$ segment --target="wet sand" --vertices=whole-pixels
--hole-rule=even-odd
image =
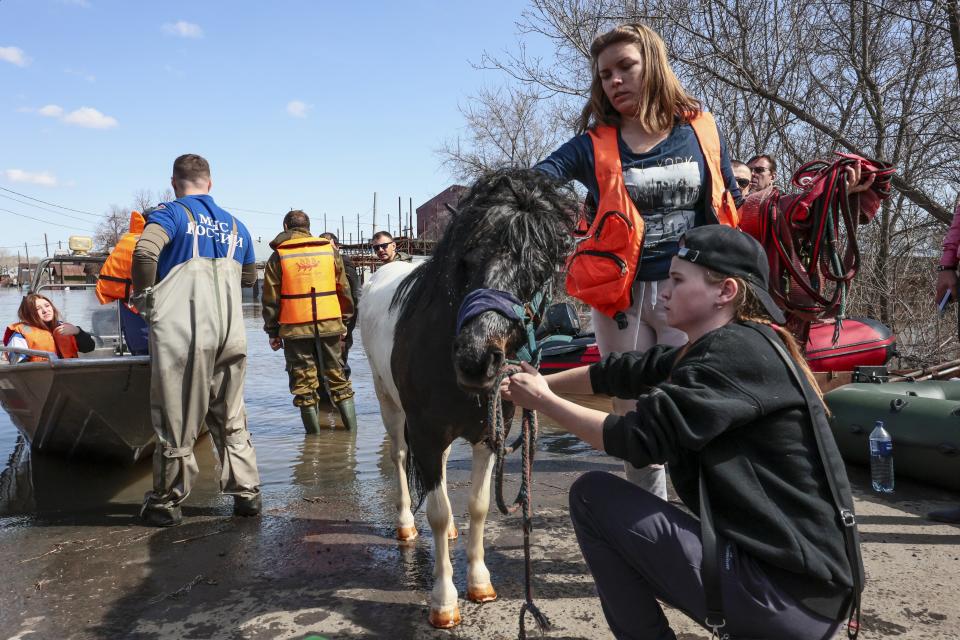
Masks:
[[[107,509],[40,518],[27,528],[8,520],[0,531],[0,560],[8,569],[0,597],[0,634],[12,638],[303,638],[311,634],[332,638],[514,638],[523,590],[522,538],[517,518],[492,513],[487,526],[487,561],[501,599],[481,606],[460,600],[464,623],[454,631],[431,630],[426,621],[426,597],[431,585],[432,545],[423,512],[416,514],[422,537],[408,545],[395,542],[391,520],[358,517],[358,504],[350,493],[319,486],[296,501],[270,503],[261,519],[231,518],[229,502],[213,507],[187,507],[185,525],[162,531],[139,526],[133,516],[137,506],[116,504]],[[862,637],[951,638],[960,636],[960,612],[956,584],[960,569],[960,527],[930,524],[917,515],[958,497],[937,493],[938,502],[919,498],[932,492],[927,487],[901,486],[894,501],[879,501],[864,492],[866,474],[854,471],[868,577]],[[619,465],[605,457],[541,453],[535,469],[534,582],[537,603],[555,624],[548,638],[610,638],[569,523],[565,491],[575,477],[590,468],[617,472]],[[465,537],[469,535],[466,511],[468,463],[461,460],[450,465],[450,492],[461,538],[451,545],[456,585],[463,590],[466,576]],[[707,634],[681,615],[667,611],[679,638],[707,638]],[[388,503],[389,494],[372,498]]]
[[[456,586],[461,590],[462,626],[446,632],[428,626],[426,599],[432,585],[433,549],[423,510],[416,515],[421,538],[401,546],[393,539],[393,477],[387,443],[359,346],[351,357],[358,393],[359,433],[332,431],[306,437],[286,393],[282,359],[265,348],[254,311],[247,319],[252,364],[247,390],[250,424],[264,478],[265,514],[255,519],[232,518],[230,500],[216,495],[214,463],[208,439],[197,444],[201,476],[184,510],[185,524],[165,531],[141,526],[135,516],[150,479],[149,465],[117,471],[30,456],[16,445],[7,416],[0,416],[0,454],[11,459],[0,476],[0,562],[5,568],[0,594],[0,638],[272,638],[515,638],[523,588],[522,538],[518,516],[500,516],[493,504],[485,532],[487,563],[500,599],[482,606],[465,601],[469,448],[455,446],[449,467],[450,494],[461,537],[450,546]],[[919,517],[926,511],[960,502],[959,495],[900,480],[894,497],[881,499],[870,491],[864,469],[852,468],[868,578],[862,637],[960,638],[960,527],[934,524]],[[569,436],[547,429],[539,444],[534,470],[535,529],[533,535],[534,599],[554,624],[548,638],[610,638],[589,574],[577,547],[566,504],[568,486],[583,472],[594,468],[619,473],[621,463],[593,453]],[[677,612],[667,611],[679,639],[708,638],[706,632]],[[519,466],[515,458],[508,466],[507,499],[515,495]]]

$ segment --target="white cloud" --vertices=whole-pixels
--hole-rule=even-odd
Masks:
[[[64,69],[64,73],[80,78],[90,83],[95,82],[96,78],[94,75],[81,70],[77,70],[70,68]]]
[[[16,183],[25,183],[42,186],[53,187],[58,185],[58,181],[56,177],[48,172],[29,172],[18,169],[8,169],[3,172],[8,181]]]
[[[118,125],[118,121],[114,118],[106,115],[96,109],[89,107],[83,107],[71,112],[62,118],[63,122],[86,128],[103,129],[107,129],[112,128]]]
[[[31,61],[19,47],[10,47],[0,47],[0,61],[8,62],[17,66],[24,67]]]
[[[174,23],[165,23],[162,27],[163,31],[169,35],[185,38],[200,38],[204,35],[200,26],[196,24],[181,20]]]
[[[60,118],[63,114],[63,108],[57,105],[51,104],[43,107],[38,110],[38,113],[43,116],[47,117]]]
[[[312,105],[309,105],[299,100],[292,100],[286,105],[286,110],[289,115],[299,118],[306,118],[308,110],[312,109]]]

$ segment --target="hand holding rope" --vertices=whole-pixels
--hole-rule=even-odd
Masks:
[[[508,447],[506,443],[510,425],[505,419],[503,413],[503,403],[500,391],[500,383],[512,373],[505,369],[499,373],[489,397],[487,420],[491,430],[490,441],[495,453],[495,495],[498,508],[505,515],[513,514],[522,506],[522,518],[525,571],[525,601],[521,608],[519,622],[519,640],[526,640],[525,616],[528,611],[532,614],[539,630],[543,633],[550,628],[549,620],[533,602],[532,578],[530,547],[530,535],[532,528],[532,514],[530,486],[532,481],[532,466],[535,453],[535,444],[539,429],[537,415],[533,410],[523,409],[521,424],[522,434]],[[516,498],[512,504],[508,506],[503,498],[503,470],[506,456],[515,451],[519,445],[521,449],[522,471],[521,485]]]

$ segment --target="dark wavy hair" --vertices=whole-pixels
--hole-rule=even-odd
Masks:
[[[486,173],[476,181],[462,200],[429,260],[404,279],[395,293],[391,306],[402,305],[401,318],[413,312],[442,294],[459,298],[465,295],[472,269],[497,270],[498,280],[511,283],[510,292],[522,300],[529,300],[541,287],[557,278],[572,245],[573,218],[578,207],[578,200],[573,190],[540,171],[529,169],[503,169]],[[464,259],[468,252],[473,256],[469,262]]]

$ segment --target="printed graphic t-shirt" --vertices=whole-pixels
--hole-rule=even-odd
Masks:
[[[645,153],[633,153],[623,140],[618,129],[618,143],[625,185],[630,196],[645,221],[644,247],[637,275],[637,280],[654,281],[668,278],[671,259],[678,251],[680,237],[689,229],[712,221],[707,170],[697,138],[690,124],[677,123],[667,138]],[[594,209],[600,198],[595,172],[593,146],[588,134],[582,134],[570,140],[534,167],[563,181],[574,179],[584,185],[592,199]],[[723,136],[721,131],[721,171],[727,188],[739,204],[741,198],[740,190],[735,181]]]
[[[228,255],[230,236],[235,221],[237,229],[237,245],[233,257],[242,265],[255,262],[255,255],[251,237],[245,225],[229,213],[217,206],[210,195],[184,196],[173,202],[163,203],[150,213],[149,224],[160,224],[171,240],[161,251],[158,261],[157,280],[162,280],[174,267],[191,259],[193,254],[193,236],[197,232],[199,257],[224,258]],[[181,202],[187,205],[193,214],[196,224],[191,223]]]

